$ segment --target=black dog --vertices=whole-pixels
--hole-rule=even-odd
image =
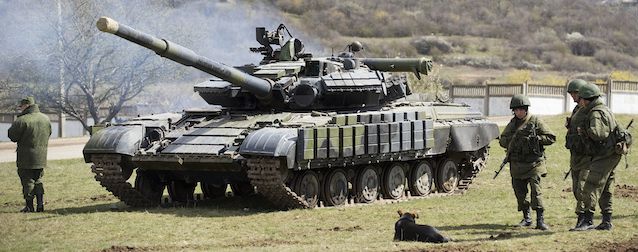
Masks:
[[[420,225],[415,223],[415,219],[418,218],[418,214],[414,213],[406,212],[405,213],[398,209],[398,212],[400,218],[395,224],[395,228],[394,241],[416,241],[436,243],[444,243],[450,241],[450,238],[442,236],[437,229],[431,226],[427,225]]]

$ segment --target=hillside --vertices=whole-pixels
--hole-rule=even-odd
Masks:
[[[336,50],[353,40],[361,40],[367,48],[365,56],[431,56],[438,63],[448,67],[465,66],[475,69],[471,75],[485,69],[510,71],[514,69],[538,72],[553,72],[568,76],[583,75],[592,80],[616,71],[633,72],[638,71],[638,7],[630,1],[570,1],[554,0],[532,1],[434,1],[404,0],[397,1],[367,0],[339,1],[333,0],[271,0],[272,4],[284,12],[289,21],[306,32],[320,38],[325,46]],[[487,76],[478,79],[494,78]],[[636,77],[629,73],[629,78]]]

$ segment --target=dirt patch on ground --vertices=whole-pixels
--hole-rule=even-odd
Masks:
[[[481,251],[477,249],[475,245],[460,245],[450,244],[449,243],[439,246],[429,246],[425,248],[421,248],[403,249],[399,251],[406,252],[424,252],[428,251],[441,252],[453,252],[464,251],[462,252],[468,251],[472,252],[477,251]]]
[[[638,201],[638,188],[637,186],[622,184],[624,185],[616,185],[615,187],[615,191],[614,195],[617,196],[633,199],[634,201]]]
[[[126,246],[118,246],[114,245],[109,248],[101,250],[101,252],[119,252],[132,251],[136,252],[143,251],[153,251],[149,248],[142,247]]]
[[[100,194],[98,195],[81,197],[73,198],[55,199],[50,201],[51,202],[77,203],[96,202],[105,202],[114,201],[118,199],[113,195],[109,193],[110,194]],[[47,201],[44,203],[49,203],[49,201]]]
[[[248,247],[268,247],[280,245],[292,245],[299,244],[299,242],[295,241],[286,240],[272,239],[263,239],[259,240],[244,241],[237,243],[228,245],[227,247],[241,247],[239,248]]]
[[[606,251],[629,252],[638,252],[638,235],[634,235],[634,237],[627,241],[619,242],[605,241],[597,243],[592,243],[590,251]]]
[[[496,240],[511,239],[512,237],[512,233],[510,232],[506,232],[504,233],[500,233],[496,235],[491,235],[489,238],[489,240]]]
[[[331,231],[344,231],[351,232],[360,230],[364,230],[358,225],[356,225],[356,226],[344,228],[345,227],[339,227],[339,226],[331,228],[332,229],[324,229],[318,228],[315,230],[320,231],[328,230]]]
[[[3,202],[3,207],[15,207],[22,206],[22,208],[25,204],[24,202],[5,202],[4,204]]]
[[[572,192],[572,188],[570,187],[563,189],[562,192]]]

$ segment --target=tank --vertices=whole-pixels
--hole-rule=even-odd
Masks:
[[[194,191],[198,183],[205,198],[223,197],[229,185],[235,195],[241,196],[258,192],[280,209],[311,208],[321,205],[329,206],[422,197],[432,193],[450,193],[467,189],[475,177],[486,165],[489,143],[498,136],[498,125],[485,119],[481,113],[472,111],[468,105],[430,101],[414,101],[408,98],[411,93],[406,73],[414,73],[418,78],[431,72],[432,62],[426,58],[364,58],[357,55],[363,48],[357,41],[346,47],[347,51],[327,57],[316,57],[306,52],[301,41],[293,36],[283,24],[271,32],[262,27],[256,28],[256,39],[260,46],[249,50],[264,56],[260,63],[232,67],[200,55],[176,43],[141,32],[103,16],[97,22],[98,29],[150,49],[160,56],[210,74],[212,78],[194,86],[194,90],[213,108],[201,109],[185,109],[182,114],[164,114],[137,118],[123,123],[110,125],[92,135],[83,150],[85,162],[91,163],[96,180],[126,204],[135,207],[159,206],[165,187],[172,201],[188,203],[194,201]],[[133,184],[127,182],[134,171],[137,175]]]

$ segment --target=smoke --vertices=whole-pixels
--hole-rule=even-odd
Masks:
[[[98,34],[99,42],[114,43],[128,55],[153,54],[153,52],[108,34],[100,34],[95,27],[96,17],[107,16],[141,31],[175,42],[213,60],[229,65],[257,64],[262,57],[259,53],[250,53],[249,48],[260,46],[255,39],[255,27],[264,27],[268,30],[273,30],[281,23],[285,23],[281,13],[277,10],[260,2],[220,1],[206,1],[166,0],[162,1],[144,0],[109,0],[99,1],[77,0],[62,0],[63,33],[69,37],[81,35],[82,31],[68,25],[80,18],[86,18],[87,25],[93,26],[88,31]],[[0,57],[5,60],[0,61],[0,79],[5,79],[11,76],[22,82],[32,81],[41,82],[45,85],[57,85],[57,76],[59,69],[57,65],[57,1],[33,0],[12,1],[8,0],[0,0],[0,22],[4,24],[0,41]],[[163,66],[165,72],[181,72],[186,74],[159,82],[155,85],[167,85],[172,82],[181,89],[193,90],[191,86],[210,77],[209,75],[169,61],[154,55]],[[288,26],[292,33],[306,43],[306,51],[323,50],[317,43],[294,27]],[[188,93],[183,97],[173,97],[169,99],[182,99],[181,104],[188,107],[190,99],[194,105],[201,105],[203,101],[198,97]],[[160,104],[172,103],[165,101],[156,101]],[[149,97],[142,94],[140,98]],[[134,99],[133,103],[140,103]],[[142,101],[148,103],[154,101]]]
[[[48,8],[41,4],[36,4],[36,1],[18,1],[2,0],[0,3],[0,21],[3,25],[2,34],[0,37],[0,48],[3,48],[0,53],[0,57],[3,59],[0,63],[0,78],[6,78],[17,67],[30,67],[36,69],[40,72],[46,72],[45,63],[50,54],[47,52],[47,48],[43,46],[43,38],[47,38],[51,27],[44,23],[43,17],[54,8]]]

